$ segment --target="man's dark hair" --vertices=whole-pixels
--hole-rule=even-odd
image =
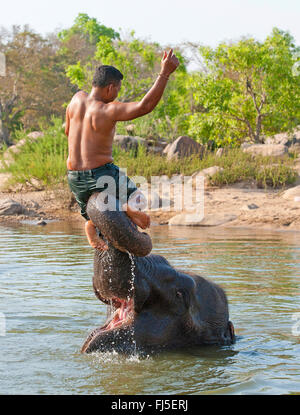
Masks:
[[[92,85],[95,87],[104,87],[112,83],[114,84],[118,84],[123,78],[122,74],[119,70],[112,66],[107,65],[104,65],[97,67],[94,75]]]

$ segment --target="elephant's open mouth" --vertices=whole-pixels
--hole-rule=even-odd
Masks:
[[[134,317],[134,302],[132,298],[128,300],[118,299],[120,298],[114,298],[111,302],[115,310],[112,315],[108,320],[105,325],[100,328],[95,329],[88,337],[82,347],[81,352],[93,352],[91,351],[101,350],[101,345],[102,341],[107,341],[108,343],[104,348],[106,351],[108,344],[113,345],[120,340],[119,336],[121,332],[125,333],[127,332],[131,332],[131,328]]]
[[[116,309],[112,316],[105,325],[100,328],[100,332],[106,332],[114,329],[119,328],[124,325],[131,322],[134,312],[134,303],[132,298],[128,300],[118,299],[113,299],[112,302],[117,308]]]

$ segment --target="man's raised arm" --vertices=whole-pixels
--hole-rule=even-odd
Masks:
[[[174,72],[179,65],[179,60],[173,53],[172,48],[167,55],[165,51],[161,63],[161,70],[154,84],[141,101],[129,103],[115,102],[109,104],[107,109],[110,117],[115,121],[128,121],[142,116],[151,112],[156,107],[162,96],[169,78],[170,74]]]

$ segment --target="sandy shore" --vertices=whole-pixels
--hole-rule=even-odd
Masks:
[[[300,231],[300,201],[295,201],[295,197],[286,198],[283,193],[287,190],[259,189],[250,184],[240,184],[229,187],[215,188],[206,188],[204,195],[204,220],[200,226],[235,227],[246,227],[296,231]],[[14,193],[0,192],[0,203],[7,199],[11,199],[23,205],[26,209],[25,213],[20,215],[0,215],[0,224],[18,223],[24,220],[31,220],[35,223],[41,220],[61,220],[71,222],[75,221],[84,224],[84,219],[80,216],[78,208],[68,189],[63,188],[53,191],[31,191]],[[174,210],[168,211],[160,209],[149,212],[153,224],[167,224],[171,218],[182,213]]]

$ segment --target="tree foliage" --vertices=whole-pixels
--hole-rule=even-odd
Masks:
[[[118,68],[124,75],[120,97],[121,101],[128,101],[136,99],[146,93],[153,81],[154,74],[158,72],[161,53],[161,49],[159,45],[144,42],[136,39],[133,32],[129,40],[114,40],[107,36],[100,36],[99,41],[97,42],[94,56],[89,61],[84,64],[79,61],[74,65],[70,65],[67,69],[67,75],[74,84],[81,88],[88,90],[91,88],[91,83],[96,65],[112,65]]]
[[[75,64],[68,66],[66,73],[71,82],[79,88],[88,91],[90,90],[95,67],[100,64],[107,65],[112,65],[118,68],[123,74],[122,88],[118,100],[125,102],[141,99],[143,96],[151,87],[160,70],[160,64],[163,52],[162,47],[158,44],[145,41],[136,38],[134,32],[133,32],[125,39],[113,39],[106,36],[100,36],[94,56],[89,60],[84,63],[79,61]],[[175,51],[179,59],[181,64],[176,73],[172,75],[172,82],[170,82],[157,108],[143,120],[136,120],[137,129],[143,135],[168,135],[183,133],[186,129],[186,115],[189,111],[185,98],[187,93],[186,84],[187,71],[186,68],[186,61],[179,49]]]
[[[200,62],[199,69],[192,72],[187,71],[188,61],[184,44],[175,48],[175,52],[182,63],[172,77],[160,102],[152,113],[133,121],[136,133],[143,136],[161,136],[172,139],[179,135],[189,135],[201,143],[211,142],[216,146],[238,146],[246,139],[261,143],[265,136],[284,131],[291,131],[300,124],[300,71],[298,67],[300,59],[300,48],[296,46],[293,37],[287,32],[274,28],[271,34],[262,42],[248,36],[235,42],[220,43],[216,48],[192,44],[193,60]],[[90,90],[96,65],[105,64],[116,66],[124,75],[119,99],[123,101],[139,100],[151,87],[159,71],[163,48],[160,44],[139,39],[133,33],[122,37],[118,32],[81,12],[70,28],[43,37],[27,27],[13,27],[11,31],[0,31],[0,52],[6,53],[7,73],[6,78],[0,77],[0,143],[11,144],[17,129],[36,129],[42,120],[46,123],[54,116],[63,117],[66,104],[78,89]],[[125,132],[124,124],[118,123],[118,132]]]
[[[37,128],[40,119],[44,118],[50,120],[51,115],[62,116],[64,110],[61,104],[70,99],[72,93],[70,85],[66,80],[65,74],[56,52],[55,45],[43,38],[27,27],[22,28],[18,27],[14,27],[12,31],[7,33],[1,38],[0,47],[0,51],[6,55],[6,77],[0,77],[0,117],[1,121],[0,142],[8,144],[11,142],[10,134],[21,127],[26,128]]]
[[[100,23],[96,18],[92,18],[83,13],[79,13],[71,27],[58,33],[59,47],[59,53],[61,61],[66,69],[70,65],[75,65],[80,61],[83,65],[91,61],[96,51],[96,46],[101,36],[104,36],[110,39],[120,39],[120,34],[114,30]]]
[[[217,137],[217,143],[239,142],[247,137],[256,142],[260,142],[263,135],[270,135],[278,132],[291,130],[300,123],[300,74],[295,74],[293,68],[299,48],[295,46],[294,41],[290,34],[275,28],[263,43],[251,38],[245,38],[235,43],[221,43],[216,49],[200,46],[199,51],[207,66],[208,74],[198,74],[193,78],[189,78],[194,91],[194,100],[199,110],[191,117],[189,130],[194,136],[197,132],[208,138]]]
[[[99,40],[100,36],[105,36],[112,39],[120,38],[120,34],[113,29],[99,23],[96,18],[90,18],[87,14],[83,13],[79,13],[74,22],[71,28],[63,30],[59,32],[58,37],[61,41],[65,43],[69,41],[73,36],[78,36],[84,39],[92,45],[96,45]]]

